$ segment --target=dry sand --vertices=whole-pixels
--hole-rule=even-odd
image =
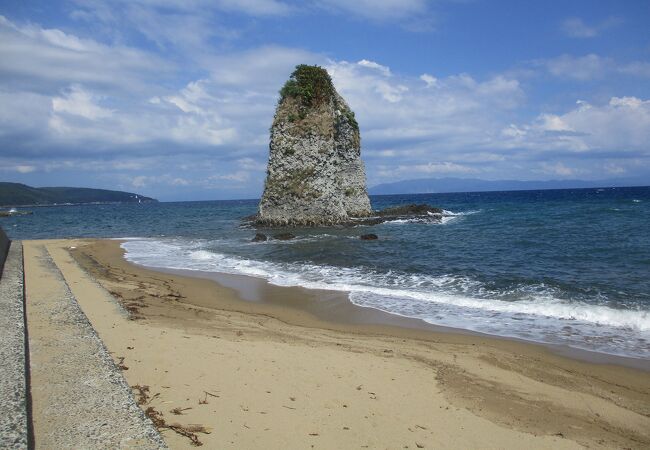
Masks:
[[[211,434],[196,433],[205,448],[267,449],[344,448],[519,448],[650,448],[650,377],[647,372],[625,367],[582,362],[555,355],[540,346],[490,338],[393,326],[380,321],[380,326],[332,320],[299,305],[295,299],[305,292],[283,288],[261,292],[262,287],[250,279],[251,296],[265,301],[247,302],[240,299],[235,291],[213,281],[147,270],[127,263],[117,241],[25,241],[24,246],[45,245],[88,318],[116,361],[124,367],[123,373],[129,385],[148,386],[150,399],[142,407],[158,410],[168,424],[200,424]],[[162,433],[170,448],[191,448],[190,439],[166,428]],[[25,260],[26,273],[34,261]],[[130,312],[126,315],[115,299]]]

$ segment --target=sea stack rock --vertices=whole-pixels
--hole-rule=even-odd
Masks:
[[[327,70],[317,66],[299,65],[281,90],[279,100],[270,133],[270,153],[264,191],[259,207],[257,221],[260,225],[279,226],[304,226],[329,225],[349,222],[351,218],[365,217],[372,213],[367,191],[364,165],[360,155],[360,133],[354,114],[345,101],[336,91]]]

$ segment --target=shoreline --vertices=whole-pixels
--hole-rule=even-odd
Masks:
[[[130,385],[148,385],[154,398],[149,402],[169,420],[205,425],[215,432],[200,439],[211,447],[254,448],[356,447],[425,448],[576,448],[585,445],[595,448],[643,448],[650,443],[650,381],[644,371],[618,365],[589,363],[558,355],[539,345],[477,335],[401,327],[399,321],[388,324],[352,324],[327,322],[312,311],[290,307],[293,301],[303,302],[312,294],[314,303],[331,306],[330,314],[339,314],[354,322],[353,305],[347,301],[321,301],[327,292],[261,285],[262,280],[223,279],[216,281],[147,269],[127,262],[117,240],[61,240],[57,241],[26,241],[25,245],[45,245],[61,267],[79,303],[118,364],[129,367],[122,372]],[[171,448],[190,448],[187,439],[164,430],[163,435]],[[124,313],[97,312],[107,297],[118,299]],[[275,303],[245,301],[245,297],[272,298]],[[181,416],[168,415],[171,407],[182,408]],[[92,302],[89,292],[97,291]]]
[[[425,340],[427,332],[467,336],[473,336],[478,339],[503,341],[535,346],[545,349],[556,355],[588,363],[614,365],[622,366],[650,372],[650,359],[639,358],[602,352],[564,345],[524,339],[512,336],[492,334],[466,329],[432,324],[421,319],[407,316],[375,308],[356,305],[349,299],[347,291],[308,288],[300,286],[284,286],[274,285],[264,278],[251,275],[234,274],[185,269],[171,269],[141,265],[130,261],[125,256],[126,252],[121,246],[125,239],[110,239],[119,244],[125,261],[130,265],[157,272],[186,277],[210,280],[220,285],[234,290],[242,301],[257,304],[276,305],[310,313],[321,321],[317,326],[349,331],[351,326],[385,327],[374,331],[395,333]],[[337,328],[339,324],[346,328]]]
[[[490,334],[472,330],[438,325],[427,322],[422,319],[406,316],[376,308],[356,305],[349,300],[347,292],[322,289],[314,289],[297,286],[277,286],[263,278],[254,276],[183,269],[167,269],[141,265],[125,260],[130,264],[157,272],[193,278],[207,279],[234,290],[242,301],[258,304],[263,303],[276,304],[299,310],[305,310],[335,329],[336,325],[381,327],[390,334],[402,329],[400,335],[406,334],[414,338],[426,338],[423,334],[429,333],[471,336],[477,339],[505,341],[540,347],[555,355],[588,363],[620,366],[650,372],[650,359],[638,358],[601,352],[563,345],[530,340],[504,335]],[[295,290],[289,301],[279,294]],[[265,298],[262,293],[266,293],[277,290],[276,294]]]

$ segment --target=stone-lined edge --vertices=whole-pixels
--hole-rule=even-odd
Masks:
[[[135,433],[132,437],[136,439],[143,439],[149,442],[139,444],[137,448],[162,450],[169,448],[158,430],[137,403],[130,387],[88,318],[81,308],[71,291],[65,277],[47,249],[44,247],[44,257],[42,262],[61,283],[65,291],[64,295],[70,307],[70,320],[78,325],[80,332],[88,339],[95,342],[98,352],[92,355],[91,359],[96,359],[98,363],[104,366],[106,370],[103,375],[112,387],[114,396],[105,396],[106,401],[121,401],[120,406],[132,422]],[[95,445],[102,447],[103,443],[98,441]],[[130,444],[124,448],[132,448]]]
[[[25,449],[31,447],[28,411],[28,380],[26,338],[24,307],[24,281],[22,244],[19,240],[6,244],[9,246],[0,281],[0,362],[0,429],[0,448]]]
[[[8,252],[10,244],[10,240],[9,239],[2,228],[0,226],[0,277],[2,276],[3,268]]]

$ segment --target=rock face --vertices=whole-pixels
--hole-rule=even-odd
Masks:
[[[328,225],[348,222],[352,218],[365,217],[372,213],[366,187],[365,168],[360,156],[360,138],[359,129],[353,113],[342,97],[337,93],[326,70],[317,66],[299,65],[280,92],[281,95],[270,132],[270,153],[264,192],[260,202],[256,222],[262,225],[279,226],[290,225],[301,226]]]

